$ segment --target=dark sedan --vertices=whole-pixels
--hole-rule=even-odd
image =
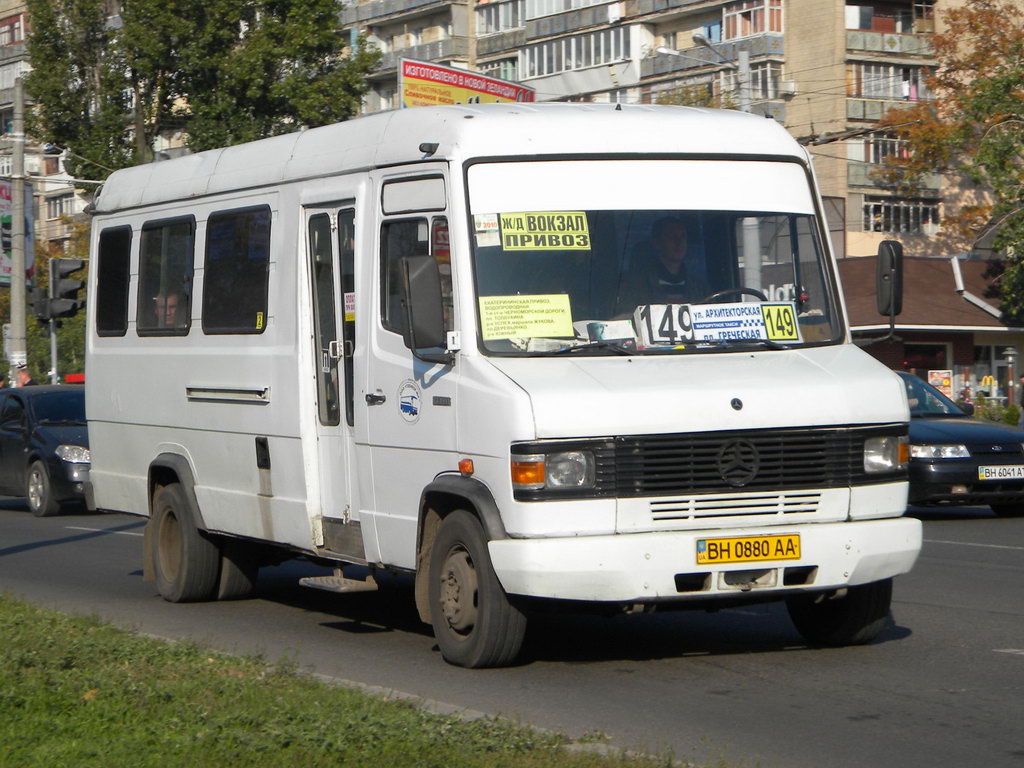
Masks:
[[[88,479],[90,463],[84,404],[84,387],[68,385],[64,386],[34,386],[0,390],[0,494],[25,497],[30,511],[37,516],[48,516],[59,512],[63,503],[83,501],[83,485]]]
[[[989,505],[997,515],[1014,516],[1024,513],[1024,430],[998,423],[972,417],[938,390],[912,374],[899,372],[907,390],[911,416],[909,435],[911,458],[909,464],[910,483],[909,504],[916,505]]]

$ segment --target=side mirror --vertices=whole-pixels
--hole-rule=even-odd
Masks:
[[[958,407],[968,416],[972,416],[975,411],[975,406],[971,403],[966,402],[962,403],[957,403]]]
[[[435,259],[430,256],[412,256],[403,258],[400,263],[403,315],[404,319],[403,338],[405,345],[417,358],[429,362],[447,364],[452,363],[452,354],[446,351],[438,353],[422,351],[433,348],[445,348],[447,339],[445,328],[440,274]]]
[[[897,241],[885,240],[879,244],[877,260],[876,283],[876,293],[877,307],[879,314],[889,316],[893,318],[902,312],[903,252],[902,244]]]

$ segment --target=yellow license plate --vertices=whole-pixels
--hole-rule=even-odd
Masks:
[[[801,555],[800,534],[788,534],[747,537],[717,538],[698,539],[696,543],[697,564],[740,563],[799,559]]]

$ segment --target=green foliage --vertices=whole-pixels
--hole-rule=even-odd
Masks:
[[[717,109],[737,109],[736,105],[731,94],[718,94],[709,89],[708,85],[697,84],[695,85],[681,85],[658,94],[655,99],[655,103],[661,105],[688,106],[701,107]]]
[[[186,144],[193,150],[209,149],[344,120],[356,113],[366,89],[365,76],[380,58],[362,39],[350,50],[348,35],[339,28],[336,0],[138,0],[123,5],[120,28],[112,28],[105,17],[106,0],[27,0],[34,23],[28,47],[33,67],[26,84],[36,106],[30,130],[38,137],[71,149],[70,172],[103,179],[110,170],[150,160],[150,147],[157,136],[184,131]]]
[[[997,401],[983,400],[975,404],[974,416],[983,419],[1012,426],[1017,426],[1020,413],[1020,408],[1015,405],[1008,405],[1002,404]]]
[[[67,617],[0,596],[0,768],[44,766],[163,768],[170,766],[304,766],[387,766],[397,768],[501,767],[572,768],[651,768],[666,762],[563,750],[564,739],[489,718],[465,723],[457,718],[432,715],[403,702],[366,696],[353,690],[329,686],[254,658],[229,657],[188,643],[167,644],[121,631],[92,620]]]

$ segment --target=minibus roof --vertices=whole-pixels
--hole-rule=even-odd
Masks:
[[[735,111],[648,105],[536,103],[499,103],[412,108],[376,114],[345,122],[120,170],[109,176],[96,201],[95,213],[102,214],[119,210],[379,167],[429,160],[463,161],[475,157],[598,155],[730,155],[785,156],[807,161],[805,152],[777,121]]]

